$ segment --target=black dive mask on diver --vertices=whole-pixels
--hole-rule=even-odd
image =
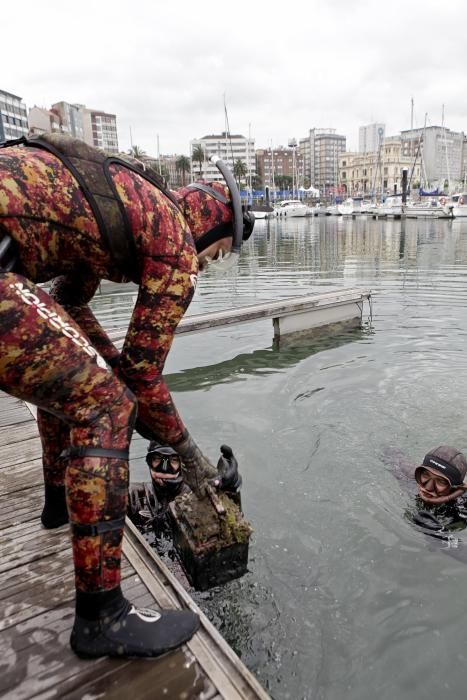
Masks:
[[[181,471],[181,460],[179,456],[173,448],[161,445],[157,445],[149,449],[146,456],[146,460],[150,470],[151,480],[156,497],[174,498],[180,491],[183,485],[183,477]],[[155,474],[160,474],[159,479]]]

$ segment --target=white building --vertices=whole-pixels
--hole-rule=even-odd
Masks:
[[[373,123],[359,128],[359,146],[358,153],[370,153],[377,152],[385,137],[385,124],[381,123]]]
[[[461,181],[464,177],[463,158],[464,132],[455,132],[443,127],[434,125],[423,128],[401,131],[402,149],[403,154],[422,161],[422,183],[425,187],[436,183],[442,189],[446,180],[452,183]]]
[[[28,117],[29,129],[29,133],[33,135],[40,135],[46,132],[61,132],[61,127],[60,118],[58,114],[52,111],[35,105],[29,111]]]
[[[0,142],[6,140],[15,139],[22,136],[27,135],[28,131],[27,113],[26,106],[23,102],[22,98],[3,90],[0,90]]]
[[[119,153],[118,141],[116,119],[116,115],[97,110],[89,109],[81,105],[79,106],[83,116],[84,140],[88,144],[105,150],[114,153]]]
[[[91,145],[113,153],[118,153],[118,141],[116,121],[116,116],[99,110],[88,109],[85,105],[73,104],[62,101],[54,104],[50,110],[34,106],[29,113],[29,127],[31,133],[40,134],[46,132],[61,132],[82,140]]]
[[[199,160],[192,161],[192,178],[201,177],[209,181],[222,181],[223,178],[216,166],[210,162],[209,158],[213,155],[220,157],[230,168],[233,172],[235,163],[240,160],[244,164],[247,175],[242,179],[247,182],[248,174],[255,175],[255,143],[254,139],[248,139],[241,135],[235,134],[230,135],[225,132],[218,135],[208,135],[201,138],[192,140],[190,150],[192,155],[195,148],[199,146],[203,149],[204,155],[204,160],[200,168]]]
[[[80,105],[75,105],[62,101],[52,105],[51,111],[59,116],[61,127],[61,131],[81,140],[84,140],[83,113]]]

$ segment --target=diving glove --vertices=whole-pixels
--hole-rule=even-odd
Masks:
[[[222,445],[220,449],[221,451],[221,456],[218,461],[217,468],[220,481],[219,489],[226,491],[236,492],[240,489],[242,482],[242,478],[238,471],[238,463],[231,448],[226,445]]]
[[[192,438],[188,436],[181,442],[175,445],[174,448],[181,458],[182,462],[181,468],[184,480],[196,495],[201,498],[205,495],[206,487],[208,481],[219,482],[219,476],[216,469],[203,454]]]

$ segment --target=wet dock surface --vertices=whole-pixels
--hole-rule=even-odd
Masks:
[[[73,570],[68,526],[49,531],[42,529],[39,518],[43,503],[42,488],[41,447],[35,422],[26,405],[0,392],[0,696],[15,700],[26,698],[156,698],[209,700],[255,698],[268,699],[266,694],[201,612],[201,630],[180,650],[155,660],[99,659],[88,661],[77,659],[68,644],[73,621],[74,603]],[[142,606],[171,607],[196,606],[133,527],[126,528],[122,569],[122,589],[131,601]]]

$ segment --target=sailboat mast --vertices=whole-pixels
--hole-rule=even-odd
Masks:
[[[448,186],[448,193],[451,189],[450,184],[450,173],[448,153],[447,137],[446,133],[444,104],[442,106],[442,125],[444,137],[445,154],[446,160],[446,167]],[[443,188],[444,190],[444,185]]]
[[[274,152],[272,140],[271,141],[271,172],[272,176],[271,180],[272,184],[273,197],[274,201],[276,200],[275,183],[274,161]]]

